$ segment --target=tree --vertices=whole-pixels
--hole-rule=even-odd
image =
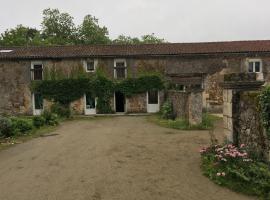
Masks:
[[[48,8],[43,11],[43,20],[41,24],[42,26],[42,35],[43,37],[49,45],[52,44],[62,45],[69,44],[74,44],[76,39],[76,29],[75,25],[73,21],[73,17],[71,16],[67,13],[62,13],[57,9],[52,9]]]
[[[110,40],[108,36],[108,31],[106,27],[105,26],[101,27],[98,23],[98,19],[90,15],[86,15],[84,18],[83,23],[79,26],[78,31],[78,39],[77,43],[82,44],[106,44],[110,43]]]
[[[153,34],[144,35],[140,38],[127,36],[122,35],[118,36],[118,38],[114,40],[113,41],[114,44],[154,44],[163,43],[166,41],[163,39],[161,39],[157,37]]]
[[[18,25],[18,26],[12,29],[9,29],[2,33],[0,37],[0,45],[5,46],[22,46],[35,45],[39,45],[43,43],[40,33],[37,29],[33,28],[26,27],[22,25]]]

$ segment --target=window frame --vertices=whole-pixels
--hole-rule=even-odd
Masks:
[[[87,59],[83,61],[84,68],[87,73],[92,73],[96,72],[98,61],[97,59]],[[88,70],[87,65],[89,61],[90,63],[90,61],[94,63],[94,70]]]
[[[35,81],[34,70],[35,65],[41,65],[42,67],[42,79],[41,79],[42,81],[44,77],[44,73],[43,70],[44,66],[42,61],[32,61],[31,64],[31,80],[34,81]]]
[[[263,65],[262,59],[256,58],[252,59],[248,59],[247,62],[247,72],[250,73],[262,73],[263,69],[262,71]],[[256,72],[255,66],[256,68],[255,63],[258,62],[260,63],[260,71],[258,72]],[[249,70],[249,67],[250,63],[253,63],[253,67],[252,65],[253,69],[252,70],[254,71],[250,72]]]
[[[124,62],[125,77],[123,78],[127,78],[127,63],[126,59],[114,59],[114,78],[117,79],[118,79],[117,74],[117,63]]]

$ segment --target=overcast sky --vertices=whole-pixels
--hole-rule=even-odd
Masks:
[[[100,20],[100,24],[104,25],[108,28],[111,38],[114,38],[121,34],[135,36],[154,33],[159,37],[163,38],[170,42],[187,42],[210,41],[244,40],[265,39],[270,39],[270,0],[0,0],[0,32],[16,26],[17,24],[21,24],[33,27],[40,28],[40,23],[42,19],[42,10],[46,8],[57,8],[62,12],[67,12],[73,16],[76,24],[80,23],[85,15],[90,14],[95,16]]]

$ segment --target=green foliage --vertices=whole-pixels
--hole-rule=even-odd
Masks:
[[[0,39],[0,45],[5,46],[16,46],[35,45],[39,45],[42,43],[41,36],[38,30],[34,28],[32,28],[26,27],[22,25],[18,25],[17,27],[10,29],[6,30],[5,32],[1,34]]]
[[[45,118],[42,116],[34,116],[33,119],[33,125],[37,128],[39,128],[45,125]]]
[[[78,31],[78,38],[79,36],[77,43],[82,44],[106,44],[110,43],[110,40],[108,36],[108,31],[106,27],[105,26],[101,27],[100,27],[98,23],[98,19],[95,17],[90,15],[86,15],[84,18],[82,25],[79,26]]]
[[[43,37],[44,37],[48,44],[57,44],[61,45],[66,44],[74,44],[75,39],[76,35],[76,29],[75,25],[73,21],[73,17],[71,16],[67,13],[62,13],[57,9],[52,9],[48,8],[43,11],[42,32]]]
[[[68,105],[69,103],[78,99],[83,96],[85,92],[85,88],[88,88],[89,84],[89,79],[64,79],[60,80],[54,80],[34,81],[32,84],[32,91],[34,91],[42,94],[44,98],[55,102],[58,102],[64,105]]]
[[[267,86],[262,92],[259,97],[260,106],[262,119],[263,120],[263,124],[267,132],[268,137],[270,140],[270,86]]]
[[[45,125],[48,125],[53,126],[58,124],[59,122],[58,123],[58,118],[57,114],[51,112],[47,110],[44,110],[41,116],[45,119]]]
[[[10,119],[6,117],[0,117],[0,137],[10,137],[14,135],[14,133],[11,119]]]
[[[71,114],[71,110],[70,110],[69,106],[60,104],[61,103],[54,103],[51,107],[51,112],[56,114],[61,117],[68,118],[70,118]]]
[[[118,38],[114,40],[113,41],[114,44],[154,44],[163,43],[166,41],[163,39],[161,39],[157,37],[153,34],[148,34],[150,35],[143,35],[141,38],[135,37],[126,36],[122,35],[118,36]]]
[[[150,120],[151,121],[159,125],[164,127],[182,130],[208,130],[213,128],[214,126],[214,122],[220,119],[219,117],[214,116],[207,113],[203,113],[202,119],[202,123],[197,125],[191,125],[187,119],[180,118],[172,119],[164,119],[162,116],[163,113],[161,111],[161,115],[156,115],[151,117]]]
[[[13,131],[14,131],[16,135],[19,134],[26,134],[33,129],[33,124],[31,120],[16,118],[11,118],[12,122]]]
[[[269,199],[270,195],[270,169],[267,164],[250,159],[249,155],[247,153],[247,149],[244,147],[237,148],[229,144],[230,145],[221,146],[217,145],[206,148],[204,148],[200,151],[202,155],[202,169],[204,174],[216,183],[220,185],[225,186],[233,190],[244,193],[250,195],[255,195],[260,197],[264,199]]]
[[[161,111],[161,117],[164,119],[170,119],[174,120],[175,118],[175,116],[173,112],[173,105],[171,101],[167,100],[162,106]]]
[[[132,78],[125,79],[121,81],[113,81],[107,78],[101,74],[97,74],[93,76],[88,78],[69,79],[53,80],[36,81],[32,82],[31,89],[34,92],[42,94],[44,98],[60,104],[66,107],[72,102],[81,98],[85,94],[90,94],[97,98],[97,109],[99,113],[113,113],[110,104],[110,99],[112,96],[114,91],[120,91],[127,96],[131,96],[139,93],[143,93],[149,90],[159,90],[163,88],[163,81],[159,76],[153,75],[148,76],[144,76],[137,78],[132,79]]]
[[[146,92],[150,90],[159,90],[163,89],[163,82],[161,78],[159,76],[155,75],[145,75],[138,78],[128,78],[116,83],[115,86],[115,91],[119,91],[126,95],[127,97],[132,96],[132,95]]]

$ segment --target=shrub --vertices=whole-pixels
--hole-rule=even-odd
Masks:
[[[40,116],[34,116],[33,121],[33,125],[37,128],[39,128],[45,125],[45,121],[44,117]]]
[[[163,105],[161,111],[161,117],[164,119],[175,119],[175,116],[173,112],[173,106],[172,102],[167,100]]]
[[[17,133],[25,134],[29,131],[33,129],[33,126],[32,122],[28,121],[30,120],[15,118],[10,119],[12,120],[12,123],[13,131]]]
[[[61,117],[69,118],[71,115],[71,111],[69,107],[68,106],[67,104],[66,106],[59,103],[56,103],[52,105],[51,108],[51,112],[56,114]]]
[[[0,117],[0,136],[3,137],[10,137],[14,135],[16,133],[13,130],[12,123],[11,119],[10,119],[6,117]]]
[[[57,114],[51,112],[47,110],[44,110],[44,111],[41,116],[45,119],[45,123],[46,125],[50,125],[53,126],[58,124],[58,118]]]
[[[264,163],[252,160],[247,152],[247,150],[243,144],[238,148],[231,144],[223,146],[217,145],[206,148],[203,148],[200,152],[202,156],[202,167],[203,173],[211,179],[216,183],[230,188],[236,191],[245,193],[251,195],[256,195],[265,199],[269,199],[270,195],[270,169],[268,165]]]

